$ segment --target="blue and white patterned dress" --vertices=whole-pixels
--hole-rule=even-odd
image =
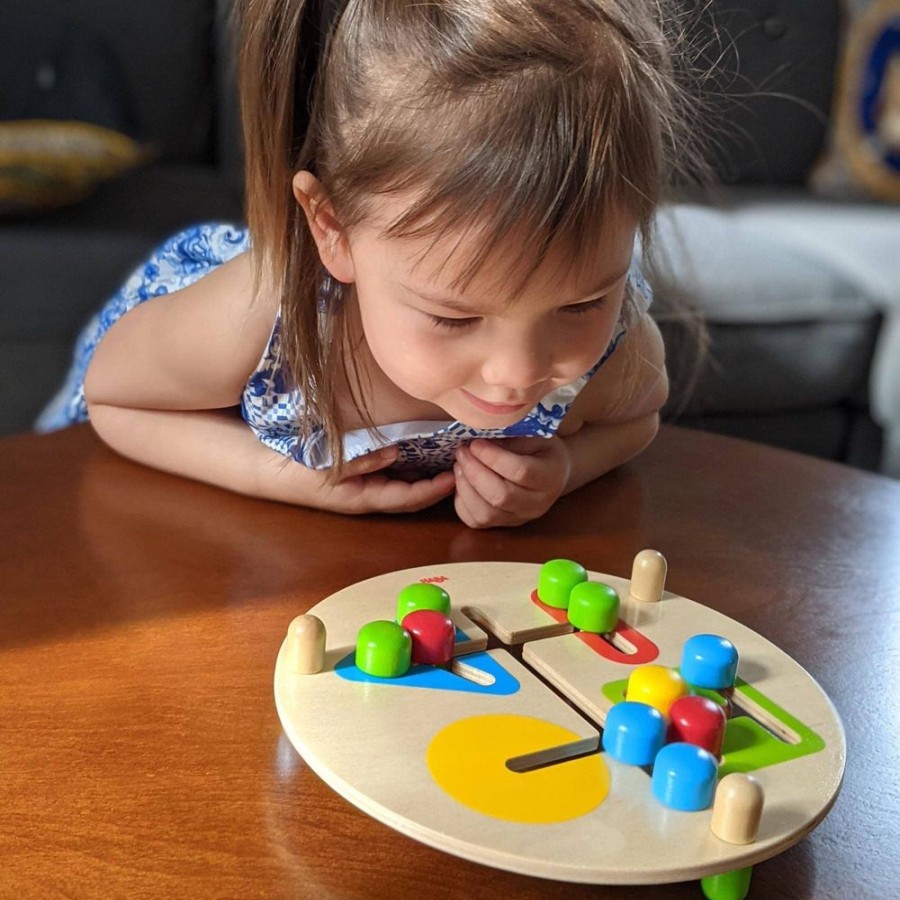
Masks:
[[[96,347],[109,328],[130,309],[147,300],[183,289],[249,248],[250,240],[246,229],[220,224],[209,224],[192,227],[165,241],[127,280],[123,286],[90,321],[77,339],[73,364],[61,390],[42,413],[35,425],[37,431],[51,431],[88,419],[84,393],[84,377]],[[343,436],[343,455],[346,462],[389,444],[396,444],[400,453],[394,468],[426,475],[451,468],[457,447],[476,438],[553,437],[579,392],[615,350],[626,331],[622,321],[602,357],[591,370],[575,381],[550,392],[520,421],[504,428],[476,429],[459,422],[417,421],[380,426],[375,432],[368,429],[353,430]],[[311,468],[328,468],[332,463],[321,426],[314,428],[310,437],[300,437],[300,422],[304,406],[303,397],[284,380],[280,317],[277,317],[261,360],[245,386],[241,402],[242,416],[264,445]],[[635,263],[629,274],[630,304],[646,309],[652,295]]]

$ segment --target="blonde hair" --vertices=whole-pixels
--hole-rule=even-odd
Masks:
[[[265,271],[280,299],[284,361],[293,384],[302,392],[306,406],[304,433],[321,424],[339,472],[342,424],[334,385],[348,383],[356,409],[370,425],[352,355],[345,357],[347,320],[340,302],[340,286],[326,278],[303,213],[291,194],[293,173],[307,168],[320,179],[345,229],[371,216],[377,195],[404,194],[413,198],[403,214],[386,228],[385,235],[431,238],[432,243],[477,227],[485,238],[460,277],[472,277],[515,227],[527,234],[516,269],[526,279],[551,252],[577,264],[601,236],[608,212],[622,209],[636,217],[644,243],[648,245],[653,214],[675,172],[674,159],[689,143],[689,124],[663,24],[671,13],[664,0],[349,0],[328,35],[319,34],[319,0],[239,0],[241,101],[246,153],[248,218],[258,272]],[[311,61],[310,46],[321,43]],[[303,85],[315,76],[308,95]]]

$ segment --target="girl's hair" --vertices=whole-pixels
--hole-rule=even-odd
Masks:
[[[259,279],[264,271],[281,303],[283,364],[306,402],[306,431],[321,424],[339,470],[342,427],[335,386],[347,383],[359,414],[371,426],[352,352],[346,355],[347,323],[340,301],[340,289],[319,265],[316,247],[290,183],[295,172],[307,168],[320,179],[344,228],[355,226],[376,211],[377,195],[401,194],[411,200],[402,215],[386,227],[385,235],[419,237],[435,243],[479,231],[479,250],[462,269],[461,282],[471,278],[514,228],[527,237],[511,270],[524,280],[549,256],[572,263],[589,262],[611,211],[625,211],[636,217],[646,250],[654,212],[691,142],[690,123],[665,25],[677,21],[666,0],[349,0],[326,35],[321,34],[321,5],[334,0],[239,0],[242,111],[246,153],[248,218]]]

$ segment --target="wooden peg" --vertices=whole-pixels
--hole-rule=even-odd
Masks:
[[[642,602],[652,603],[660,601],[665,584],[667,569],[667,563],[665,557],[657,551],[650,549],[645,549],[636,555],[633,565],[629,592],[632,599]]]
[[[764,796],[762,787],[756,779],[750,775],[742,773],[732,773],[722,778],[716,790],[710,824],[711,831],[720,839],[731,844],[748,844],[756,841],[762,812]]]
[[[298,674],[314,674],[320,672],[324,666],[326,641],[326,629],[322,620],[313,615],[306,614],[294,618],[288,627],[286,652],[290,670]]]

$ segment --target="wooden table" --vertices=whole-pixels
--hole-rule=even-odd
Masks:
[[[733,616],[776,643],[815,676],[840,710],[848,738],[848,764],[843,790],[825,822],[801,844],[756,868],[751,898],[886,898],[899,893],[900,768],[900,482],[735,440],[667,428],[641,458],[559,503],[544,519],[523,528],[479,533],[460,525],[448,504],[416,516],[349,518],[251,500],[143,468],[114,456],[82,426],[51,437],[23,436],[0,441],[0,592],[0,896],[4,897],[463,898],[700,898],[697,883],[637,888],[572,886],[493,870],[431,850],[366,817],[325,786],[301,761],[283,735],[271,696],[274,660],[289,620],[341,586],[390,570],[445,561],[577,559],[592,569],[627,576],[635,551],[652,546],[668,556],[670,589]]]

